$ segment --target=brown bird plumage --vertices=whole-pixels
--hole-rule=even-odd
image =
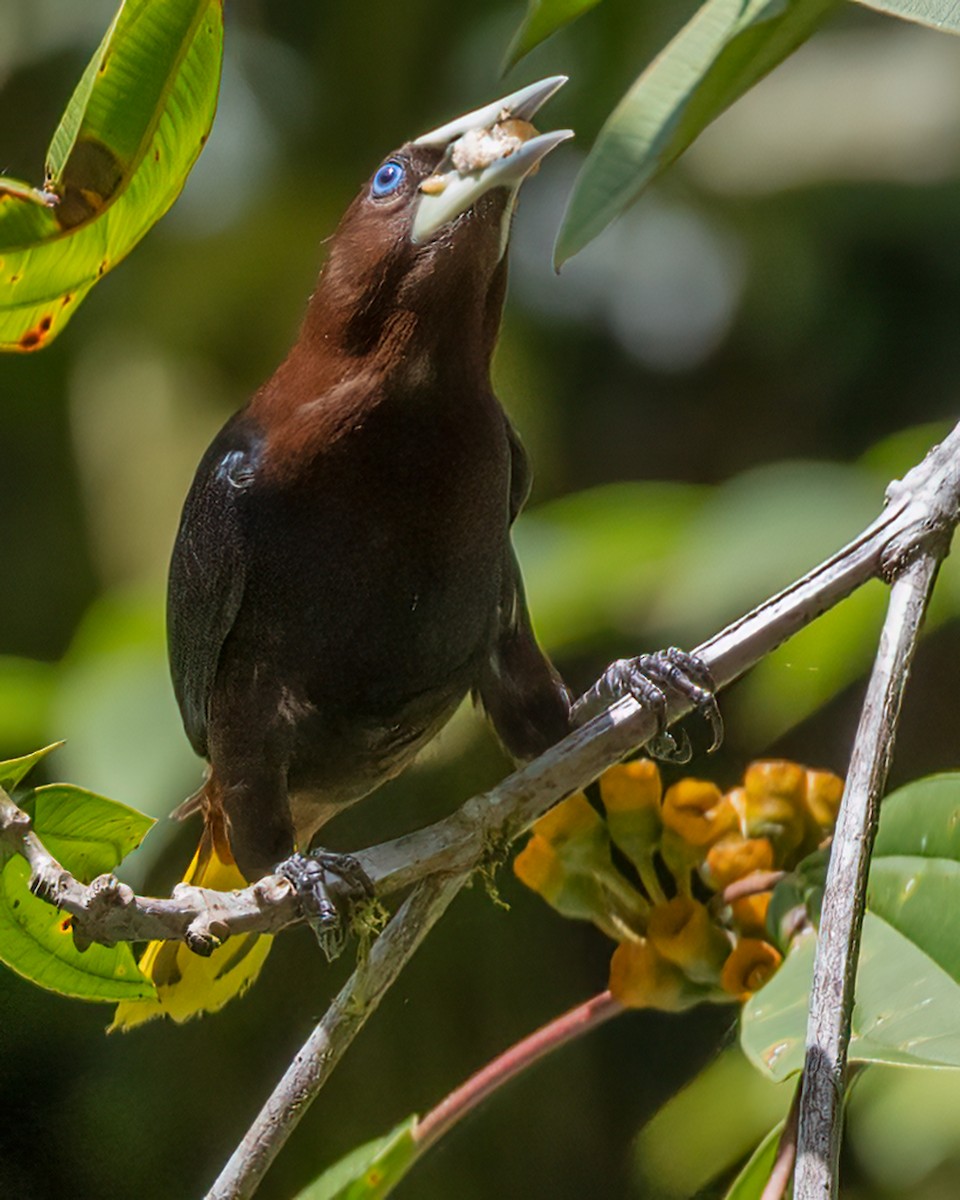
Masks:
[[[176,695],[191,744],[210,764],[205,785],[179,812],[203,809],[205,831],[186,881],[225,890],[278,869],[292,879],[325,949],[335,943],[339,921],[327,887],[331,873],[349,891],[358,881],[347,856],[302,857],[326,820],[401,770],[470,693],[483,705],[506,749],[517,759],[531,758],[565,735],[583,706],[628,690],[663,707],[663,686],[681,686],[701,704],[712,705],[699,665],[673,655],[620,661],[577,706],[533,634],[509,531],[530,490],[529,470],[520,442],[491,388],[489,373],[506,287],[506,244],[517,189],[539,159],[569,134],[536,135],[528,119],[564,80],[555,78],[529,87],[401,148],[373,174],[342,219],[296,343],[279,369],[217,436],[198,467],[183,513],[171,565],[168,613],[170,657]],[[179,943],[151,943],[139,964],[156,985],[158,999],[121,1004],[113,1027],[124,1029],[164,1013],[179,1021],[220,1007],[254,981],[271,940],[248,933],[200,960]]]
[[[296,343],[281,367],[219,434],[203,459],[185,506],[169,579],[169,639],[175,689],[191,744],[211,762],[201,806],[224,811],[231,852],[247,879],[264,874],[297,848],[306,849],[325,820],[401,770],[471,691],[481,700],[506,748],[519,759],[539,753],[569,729],[570,697],[533,636],[508,532],[530,488],[522,447],[490,386],[489,371],[506,285],[505,238],[517,184],[491,187],[419,244],[410,236],[422,197],[420,185],[442,167],[448,147],[409,143],[387,160],[404,171],[400,186],[381,197],[368,182],[343,217]]]

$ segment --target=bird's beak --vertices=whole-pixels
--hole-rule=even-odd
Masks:
[[[446,151],[436,172],[422,182],[411,234],[413,243],[422,243],[469,208],[483,195],[494,188],[506,187],[514,196],[522,183],[547,153],[574,134],[571,129],[539,134],[530,122],[538,110],[566,81],[566,76],[554,76],[533,84],[444,125],[416,139],[414,145],[434,147]]]

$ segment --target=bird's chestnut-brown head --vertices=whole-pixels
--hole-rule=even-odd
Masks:
[[[533,84],[413,140],[389,155],[375,170],[344,215],[330,245],[329,257],[312,301],[308,321],[326,341],[335,340],[346,354],[369,354],[401,324],[426,330],[457,329],[457,336],[467,344],[474,333],[491,342],[499,322],[505,276],[505,254],[516,196],[522,183],[547,153],[572,134],[568,129],[540,135],[529,121],[541,106],[566,80],[561,75]]]

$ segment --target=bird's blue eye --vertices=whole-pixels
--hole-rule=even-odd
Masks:
[[[390,160],[379,168],[373,179],[371,190],[372,195],[377,198],[385,197],[396,191],[402,183],[405,176],[405,171],[403,165],[395,160]]]

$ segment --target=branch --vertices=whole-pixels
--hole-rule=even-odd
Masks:
[[[254,1193],[261,1179],[352,1041],[461,886],[462,880],[435,876],[420,883],[408,897],[372,947],[368,957],[359,964],[288,1069],[204,1200],[245,1200]]]
[[[657,732],[653,715],[631,698],[625,698],[489,792],[466,801],[456,813],[424,829],[356,854],[381,896],[436,873],[471,873],[494,852],[501,851],[554,803],[589,783],[607,768],[638,749]],[[694,650],[711,670],[720,691],[787,639],[873,577],[890,578],[933,539],[947,537],[956,522],[960,467],[960,425],[901,481],[890,485],[885,510],[867,529],[834,556]],[[228,894],[179,884],[169,900],[138,896],[110,875],[85,886],[63,869],[30,831],[29,819],[0,791],[0,843],[29,860],[34,891],[74,917],[74,935],[80,945],[156,939],[183,940],[199,953],[207,952],[227,935],[251,932],[275,933],[302,919],[289,883],[272,876]],[[689,704],[672,697],[667,716],[671,724],[691,711]]]
[[[960,499],[960,425],[904,481],[888,490],[888,508],[866,532],[833,558],[698,650],[712,671],[719,687],[727,684],[775,646],[876,573],[888,577],[914,555],[924,555],[932,545],[942,554],[956,521]],[[587,783],[655,733],[653,717],[631,699],[624,699],[483,797],[468,800],[454,816],[360,856],[367,871],[381,884],[400,886],[441,865],[456,873],[446,879],[440,904],[445,907],[489,851],[490,845],[505,844],[529,825],[548,805]],[[206,1200],[243,1200],[252,1195],[262,1175],[316,1095],[369,1011],[361,1007],[362,1019],[355,1017],[356,996],[363,996],[362,966],[348,983],[274,1091]],[[426,931],[413,929],[402,938],[405,904],[373,948],[383,964],[382,996]],[[673,721],[688,709],[672,702],[668,714]],[[390,948],[391,936],[401,944],[395,953]],[[420,883],[414,897],[430,886]]]
[[[869,863],[879,819],[879,801],[885,787],[903,695],[927,603],[948,543],[941,540],[922,553],[893,584],[880,644],[865,699],[834,836],[822,910],[810,1003],[801,1104],[795,1194],[797,1200],[826,1200],[837,1195],[845,1073]]]

